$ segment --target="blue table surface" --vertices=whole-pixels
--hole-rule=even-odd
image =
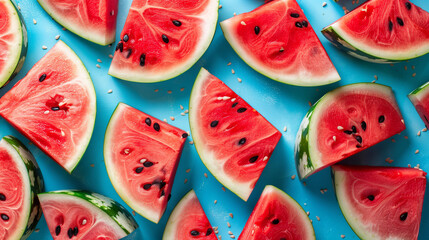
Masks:
[[[313,103],[327,92],[340,86],[358,82],[371,82],[378,76],[377,82],[393,87],[407,127],[402,133],[373,147],[346,160],[358,164],[407,167],[419,164],[422,169],[428,171],[429,165],[426,160],[429,153],[429,133],[424,132],[418,137],[417,132],[425,127],[406,95],[414,89],[429,80],[429,55],[391,66],[368,63],[349,56],[335,48],[321,35],[320,30],[345,14],[342,6],[330,0],[298,0],[342,77],[340,82],[326,86],[306,88],[291,86],[273,81],[257,73],[242,61],[226,41],[218,25],[214,40],[206,53],[191,69],[178,77],[168,81],[152,84],[140,84],[115,79],[107,74],[111,59],[107,56],[114,53],[114,47],[102,47],[85,40],[65,30],[48,16],[35,0],[17,0],[27,25],[29,37],[29,49],[23,69],[11,83],[0,91],[0,97],[29,71],[32,66],[48,51],[42,49],[43,44],[49,49],[56,43],[55,36],[59,35],[79,55],[91,74],[97,94],[97,116],[93,136],[85,155],[73,174],[69,174],[9,125],[4,119],[0,119],[0,135],[14,135],[23,141],[35,156],[43,173],[47,191],[65,189],[88,189],[108,196],[125,205],[112,186],[106,172],[103,156],[104,133],[110,117],[118,102],[124,102],[160,119],[167,119],[172,124],[185,130],[189,130],[188,116],[180,116],[182,104],[187,110],[190,93],[200,67],[205,67],[239,94],[281,131],[283,135],[249,200],[245,202],[229,191],[224,192],[221,185],[209,172],[198,157],[194,145],[186,144],[181,158],[172,193],[172,198],[160,223],[154,224],[139,215],[135,217],[140,226],[138,234],[144,239],[161,239],[168,218],[175,205],[190,189],[194,188],[212,225],[218,227],[223,239],[229,239],[228,230],[238,237],[259,197],[265,185],[271,184],[280,188],[297,200],[310,215],[318,239],[324,240],[341,239],[341,235],[345,235],[346,239],[359,239],[352,231],[342,215],[335,197],[329,169],[324,170],[309,178],[304,186],[298,179],[292,180],[291,176],[296,174],[293,151],[296,134],[300,123],[309,108],[309,102]],[[240,13],[249,11],[262,4],[263,0],[220,0],[223,8],[219,10],[219,21],[224,20]],[[429,198],[425,197],[419,239],[429,239]],[[121,32],[132,0],[120,0],[117,33]],[[38,230],[30,236],[30,240],[52,239],[43,217],[37,226]],[[413,0],[414,3],[429,11],[429,0]],[[395,161],[390,164],[384,160],[389,157]],[[327,192],[322,195],[320,190],[326,188]],[[176,117],[174,121],[170,121],[170,116]],[[237,81],[238,77],[242,79],[242,84]],[[328,6],[321,6],[326,1]],[[282,131],[287,125],[287,132]],[[233,219],[228,215],[233,212]],[[33,18],[38,22],[33,24]],[[107,94],[110,89],[114,92]],[[421,152],[414,154],[417,149]]]

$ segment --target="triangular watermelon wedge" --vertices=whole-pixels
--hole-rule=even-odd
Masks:
[[[77,55],[64,42],[60,41],[39,61],[35,64],[25,77],[0,99],[0,115],[4,118],[20,132],[28,138],[43,151],[70,173],[77,166],[89,143],[95,123],[96,107],[96,100],[95,91],[90,77],[85,67]]]
[[[386,167],[346,166],[337,165],[332,167],[334,181],[337,198],[342,212],[353,231],[362,239],[398,239],[417,240],[419,229],[426,184],[426,173],[419,169],[410,168]]]
[[[220,80],[202,68],[195,82],[191,95],[190,101],[189,118],[192,135],[197,150],[203,162],[213,175],[226,187],[246,201],[250,195],[267,163],[273,151],[281,137],[281,133],[260,114],[239,96]]]

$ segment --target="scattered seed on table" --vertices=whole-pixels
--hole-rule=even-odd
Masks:
[[[170,94],[173,92],[170,90],[168,90],[167,93]]]
[[[343,238],[345,238],[345,235],[342,234],[340,237]]]
[[[60,35],[56,35],[55,38],[57,40],[61,39],[60,38]]]
[[[207,173],[204,173],[204,177],[207,178],[208,178],[208,177]]]
[[[225,193],[226,190],[225,187],[222,187],[222,189]]]
[[[308,104],[311,108],[312,105],[313,104],[309,101],[308,100]]]
[[[111,54],[109,54],[109,58],[113,58],[113,55]]]
[[[428,129],[426,127],[421,130],[422,132],[426,132]]]
[[[391,140],[392,142],[396,142],[396,141],[393,137]]]
[[[404,136],[404,139],[408,139],[408,136]]]
[[[232,227],[231,226],[231,225],[228,221],[227,224],[228,228]]]
[[[154,92],[158,92],[159,90],[160,89],[155,89]]]
[[[319,222],[320,221],[320,217],[316,216],[316,218]]]
[[[33,20],[33,24],[36,25],[37,23],[37,22],[34,18]]]
[[[416,73],[414,73],[413,72],[412,77],[416,77]]]
[[[235,74],[235,70],[233,69],[231,69],[232,74]]]
[[[414,64],[412,67],[413,71],[415,68]]]
[[[173,122],[175,119],[172,115],[170,118]]]
[[[167,119],[163,119],[164,122],[168,123]]]
[[[222,5],[219,5],[218,9],[222,9]]]
[[[187,115],[186,114],[182,112],[181,115],[183,116]]]
[[[306,212],[307,216],[310,216],[310,212],[308,211]]]
[[[184,112],[185,114],[189,113],[189,110],[185,110]]]
[[[109,94],[113,93],[113,90],[112,89],[108,90],[107,94],[108,93]]]
[[[291,178],[293,181],[296,177],[296,175],[292,175]]]
[[[230,235],[232,235],[234,234],[230,231],[228,231],[229,236]]]
[[[417,134],[417,136],[420,136],[421,135],[421,131],[418,131]]]
[[[287,126],[284,126],[283,131],[286,132],[287,130]]]
[[[184,108],[181,104],[180,106],[180,109],[183,110],[184,110]]]
[[[323,2],[322,7],[326,7],[327,5],[327,3],[325,2]]]
[[[97,69],[98,68],[100,68],[102,67],[98,64],[96,64]]]
[[[419,152],[418,148],[415,152],[415,154],[418,154]]]
[[[230,62],[226,65],[229,66],[233,63]]]
[[[242,79],[241,78],[237,78],[238,82],[241,83],[242,81]]]
[[[407,66],[404,66],[404,69],[407,70],[408,69]]]
[[[378,80],[378,76],[376,75],[374,75],[374,79],[377,80]]]
[[[217,204],[217,200],[214,200],[214,204]]]
[[[192,141],[188,142],[192,145],[195,143]]]
[[[188,179],[185,179],[184,182],[185,185],[188,181]]]
[[[97,59],[97,62],[102,63],[102,60],[101,59]]]
[[[185,89],[186,88],[181,88],[180,91],[184,91]]]
[[[93,167],[96,165],[92,164],[89,166]]]
[[[43,44],[42,48],[43,50],[47,50],[47,46],[44,46]]]
[[[231,213],[229,213],[229,215],[232,219],[233,218],[233,214]]]
[[[133,216],[136,216],[136,212],[134,211],[132,211]]]

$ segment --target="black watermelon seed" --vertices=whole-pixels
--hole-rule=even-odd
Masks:
[[[193,230],[189,233],[193,236],[198,236],[199,234],[200,233],[196,230]]]
[[[271,223],[275,225],[279,223],[279,219],[274,219]]]
[[[154,123],[153,127],[155,130],[159,132],[160,130],[160,125],[158,123]]]
[[[361,127],[365,132],[367,127],[367,126],[365,121],[362,121],[361,123]]]
[[[216,121],[212,121],[210,125],[212,128],[216,127],[218,125],[219,121],[215,120]]]
[[[182,138],[187,138],[188,136],[188,134],[187,133],[183,133],[182,136]]]
[[[42,74],[39,79],[39,82],[42,82],[46,79],[47,75],[46,74]]]
[[[71,228],[69,228],[67,234],[70,239],[73,237],[73,229]]]
[[[168,202],[171,198],[171,194],[169,194],[168,198]]]
[[[357,133],[357,128],[354,126],[352,126],[352,131],[353,133]]]
[[[280,240],[286,240],[286,238],[280,238]]]
[[[378,120],[379,123],[383,123],[385,120],[385,116],[383,115],[381,115]]]
[[[116,47],[116,51],[119,50],[121,51],[119,52],[123,52],[123,43],[121,42],[119,42]]]
[[[58,107],[52,107],[51,110],[55,111],[59,111],[61,109]]]
[[[260,32],[260,30],[259,26],[255,26],[254,31],[257,36]]]
[[[138,174],[142,172],[144,168],[143,167],[139,167],[135,169],[135,172]]]
[[[250,158],[249,161],[251,163],[253,163],[257,161],[258,157],[259,156],[254,156]]]
[[[308,23],[305,19],[304,21],[303,19],[302,24],[304,27],[308,27]]]
[[[296,27],[301,28],[303,27],[302,23],[300,22],[296,22],[295,25]]]
[[[130,57],[132,53],[132,49],[128,49],[128,52],[126,58],[129,58]]]
[[[232,104],[232,108],[236,107],[238,104],[238,102],[236,102]]]
[[[126,33],[123,37],[123,41],[126,42],[129,40],[129,37]]]
[[[213,233],[213,229],[211,228],[209,228],[206,233],[206,236],[208,236],[212,234]]]
[[[400,26],[404,26],[404,23],[402,19],[398,17],[396,19],[398,23]]]
[[[355,139],[360,143],[362,143],[362,137],[360,136],[355,136]]]
[[[59,225],[55,228],[55,233],[57,237],[61,232],[61,226]]]
[[[375,199],[374,195],[368,195],[367,199],[368,197],[368,200],[373,201]]]
[[[294,18],[299,18],[300,15],[297,13],[291,13],[290,16]]]
[[[236,111],[239,113],[242,113],[246,111],[248,109],[246,108],[240,108]]]
[[[348,135],[351,135],[353,132],[349,130],[345,130],[344,133]]]
[[[407,219],[408,213],[409,212],[405,212],[400,215],[400,219],[401,221],[405,221]]]
[[[362,147],[359,143],[358,145],[357,143],[356,148],[361,148]]]
[[[151,126],[151,122],[152,123],[150,118],[146,118],[145,121],[145,123],[149,126]]]
[[[175,26],[179,27],[183,24],[178,20],[172,20],[172,22]]]
[[[163,197],[165,195],[165,191],[163,189],[160,194],[160,197]]]
[[[412,10],[411,9],[412,6],[410,2],[406,2],[405,5],[408,10]]]
[[[166,43],[169,43],[169,39],[164,33],[162,36],[162,40]]]
[[[77,236],[79,231],[78,228],[79,227],[74,227],[73,231],[73,235],[76,236]]]
[[[5,214],[1,214],[1,216],[2,220],[7,221],[9,220],[9,216]]]
[[[141,54],[140,59],[140,66],[143,66],[141,67],[145,66],[145,61],[146,55],[145,54]]]
[[[0,201],[5,201],[6,200],[6,196],[4,194],[0,193]]]
[[[246,138],[241,138],[238,143],[240,145],[242,145],[246,143]]]
[[[165,187],[167,183],[163,181],[161,181],[160,184],[160,189],[164,188]]]
[[[143,163],[144,167],[150,167],[154,165],[155,164],[149,161],[147,161]]]
[[[151,188],[152,184],[146,184],[142,187],[146,190],[149,190]]]
[[[393,23],[390,19],[388,25],[389,31],[392,31],[393,29]]]

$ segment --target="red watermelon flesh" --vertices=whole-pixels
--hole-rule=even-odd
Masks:
[[[352,228],[361,239],[403,239],[416,240],[418,237],[419,228],[426,183],[426,173],[418,169],[411,168],[348,166],[337,165],[332,167],[337,197],[341,208],[346,219]]]
[[[183,148],[188,134],[184,131],[146,114],[121,102],[117,107],[111,119],[107,129],[104,149],[106,166],[111,181],[117,192],[124,200],[129,205],[137,212],[152,221],[157,223],[163,215],[170,197],[175,175]]]
[[[296,201],[282,191],[272,186],[266,186],[261,196],[249,218],[238,240],[315,240],[315,234],[311,223],[306,213]]]
[[[89,74],[80,60],[75,54],[64,42],[60,41],[38,62],[34,66],[23,79],[18,82],[15,86],[0,99],[0,115],[65,169],[70,172],[75,168],[87,147],[91,136],[95,120],[95,92]]]

